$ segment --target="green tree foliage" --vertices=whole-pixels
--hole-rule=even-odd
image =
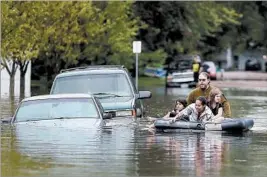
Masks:
[[[61,68],[85,64],[96,64],[127,63],[131,54],[131,44],[138,28],[137,22],[130,13],[132,2],[118,2],[110,1],[108,2],[49,2],[50,10],[49,14],[55,14],[47,19],[44,28],[48,30],[47,36],[48,40],[46,47],[42,49],[39,58],[44,61],[46,66],[47,66],[48,80],[52,79],[53,74],[57,74]],[[125,57],[124,59],[115,57],[120,55]]]
[[[79,58],[81,60],[85,59],[93,62],[90,63],[97,64],[123,64],[130,67],[131,61],[128,61],[132,54],[132,42],[138,30],[138,19],[134,18],[131,12],[132,2],[129,1],[125,2],[121,2],[111,1],[109,2],[94,2],[94,6],[102,13],[95,14],[99,20],[99,24],[102,29],[98,31],[100,32],[92,38],[88,40],[88,44],[81,48],[81,54]],[[84,22],[90,25],[89,18]],[[90,23],[93,25],[95,23]]]
[[[127,63],[132,54],[131,49],[131,45],[134,37],[138,29],[138,21],[133,16],[131,12],[132,2],[128,1],[124,2],[115,2],[111,1],[105,2],[50,2],[6,2],[1,4],[3,9],[1,26],[4,26],[2,34],[2,54],[5,59],[11,59],[17,62],[22,68],[26,68],[28,60],[36,58],[44,67],[46,71],[48,79],[51,80],[53,75],[58,73],[60,69],[79,64],[120,63]],[[126,56],[118,58],[115,56]]]
[[[205,49],[204,48],[203,52],[209,54],[209,57],[212,58],[219,52],[226,49],[228,47],[232,47],[236,54],[243,52],[244,50],[254,48],[260,46],[264,43],[266,34],[265,27],[266,22],[266,18],[264,15],[265,8],[263,2],[231,2],[220,2],[225,6],[233,8],[238,13],[242,15],[239,19],[239,25],[233,24],[222,24],[222,30],[216,32],[214,36],[210,36],[203,41]],[[249,45],[253,42],[253,46]]]
[[[77,64],[80,54],[80,50],[79,45],[82,43],[86,45],[88,44],[88,41],[93,40],[102,28],[99,22],[100,20],[95,17],[95,14],[99,14],[98,10],[93,7],[91,2],[40,2],[46,5],[42,13],[43,19],[39,22],[40,29],[43,33],[43,40],[45,44],[40,50],[38,58],[42,60],[48,75],[48,79],[51,80],[53,74],[58,73],[60,69],[68,66]],[[88,23],[83,23],[86,19]]]
[[[210,37],[206,43],[217,47],[215,48],[207,48],[206,51],[210,50],[209,52],[217,53],[222,50],[230,46],[231,46],[236,53],[241,52],[250,47],[248,42],[258,43],[263,40],[264,34],[264,19],[259,12],[259,8],[255,2],[227,2],[229,3],[221,2],[225,5],[235,9],[239,14],[242,14],[242,16],[239,20],[240,24],[236,25],[237,24],[225,24],[222,26],[222,30],[217,32],[214,36]]]
[[[1,9],[2,7],[1,16],[1,28],[2,26],[1,35],[2,38],[1,43],[1,57],[3,60],[2,64],[6,69],[10,76],[10,91],[12,96],[14,93],[14,78],[17,68],[16,63],[20,65],[22,80],[21,85],[23,85],[22,93],[24,94],[24,77],[27,67],[29,60],[37,56],[40,47],[39,43],[40,41],[40,33],[36,27],[36,23],[35,18],[32,18],[32,16],[37,16],[40,9],[40,6],[33,6],[31,7],[27,5],[29,3],[21,2],[17,2],[7,1],[5,2],[1,2]]]
[[[235,51],[241,51],[249,47],[249,43],[253,42],[256,47],[267,47],[267,28],[265,24],[267,17],[267,7],[266,2],[217,2],[213,1],[199,2],[165,1],[150,2],[144,1],[126,1],[122,2],[110,1],[98,1],[68,2],[50,1],[37,2],[7,1],[1,3],[1,23],[2,31],[1,56],[10,75],[14,76],[16,69],[16,65],[10,66],[11,60],[20,65],[22,75],[25,73],[29,60],[39,63],[44,72],[49,80],[63,68],[81,65],[96,64],[122,64],[129,68],[133,67],[135,63],[135,57],[132,51],[132,41],[137,40],[142,40],[142,52],[139,56],[139,66],[160,66],[169,58],[174,58],[180,54],[203,54],[207,56],[219,52],[232,45]]]
[[[224,5],[212,1],[204,2],[168,2],[163,1],[159,2],[136,2],[136,14],[140,17],[142,21],[148,25],[148,28],[140,30],[139,36],[145,43],[146,50],[153,51],[162,48],[170,57],[174,57],[178,54],[187,54],[198,53],[203,40],[208,36],[213,36],[215,32],[220,31],[223,24],[239,24],[238,19],[240,16],[235,10]]]

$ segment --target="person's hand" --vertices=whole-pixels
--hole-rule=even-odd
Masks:
[[[171,123],[171,124],[176,122],[176,118],[171,118],[173,119],[170,119],[169,123]]]

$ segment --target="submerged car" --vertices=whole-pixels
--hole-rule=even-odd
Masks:
[[[87,127],[97,127],[105,124],[105,119],[111,119],[112,115],[108,113],[104,113],[103,107],[98,100],[94,96],[87,94],[58,94],[56,95],[45,95],[35,96],[23,99],[19,105],[13,117],[1,120],[4,123],[18,124],[23,123],[33,123],[38,124],[42,121],[42,125],[47,124],[57,125],[68,124],[70,127],[74,124],[79,124],[84,125]]]
[[[166,76],[166,81],[165,86],[168,87],[180,87],[184,84],[186,84],[190,87],[195,87],[196,85],[196,83],[194,81],[194,77],[192,68],[193,62],[192,58],[185,58],[187,59],[182,59],[176,60],[172,62],[167,66],[166,71],[167,69]]]
[[[110,112],[115,117],[144,117],[144,108],[141,99],[147,98],[151,97],[151,91],[138,91],[135,85],[131,76],[128,71],[124,66],[112,65],[99,65],[97,66],[90,66],[75,68],[66,69],[61,71],[62,72],[55,77],[50,93],[51,94],[76,93],[88,93],[92,94],[99,99],[105,111],[106,112]]]
[[[245,70],[248,71],[260,71],[261,69],[261,63],[256,59],[248,59],[245,64]]]

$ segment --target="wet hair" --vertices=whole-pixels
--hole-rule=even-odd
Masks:
[[[195,100],[199,100],[200,101],[202,105],[207,105],[207,100],[204,96],[200,96]]]
[[[208,97],[208,101],[210,105],[212,101],[213,102],[215,98],[216,95],[221,94],[222,96],[222,93],[220,89],[218,88],[213,88],[210,92]]]
[[[210,77],[208,73],[206,72],[202,72],[198,75],[200,76],[201,75],[205,76],[209,81],[210,79]]]
[[[176,106],[178,102],[182,104],[185,109],[187,105],[187,101],[184,99],[178,99],[175,101],[174,110],[170,113],[170,117],[175,117],[177,113],[176,112]]]
[[[177,99],[175,102],[175,108],[178,102],[182,104],[184,107],[184,109],[187,105],[187,101],[184,99]]]

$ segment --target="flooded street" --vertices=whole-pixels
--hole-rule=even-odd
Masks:
[[[1,176],[69,176],[114,176],[242,176],[266,176],[267,172],[267,154],[266,150],[267,144],[267,91],[253,91],[235,90],[223,89],[224,93],[231,104],[233,117],[253,118],[255,122],[252,131],[243,134],[235,135],[218,132],[192,133],[194,132],[176,133],[154,133],[146,130],[144,126],[150,123],[145,119],[126,125],[120,124],[93,130],[80,127],[75,128],[53,127],[40,127],[28,124],[20,125],[14,127],[6,126],[1,126]],[[174,102],[178,98],[185,98],[191,89],[185,88],[171,88],[167,90],[161,87],[156,87],[152,88],[145,88],[152,91],[152,98],[144,101],[148,116],[160,117],[170,110]],[[1,117],[7,117],[11,116],[16,107],[17,101],[12,102],[8,99],[1,98]]]

